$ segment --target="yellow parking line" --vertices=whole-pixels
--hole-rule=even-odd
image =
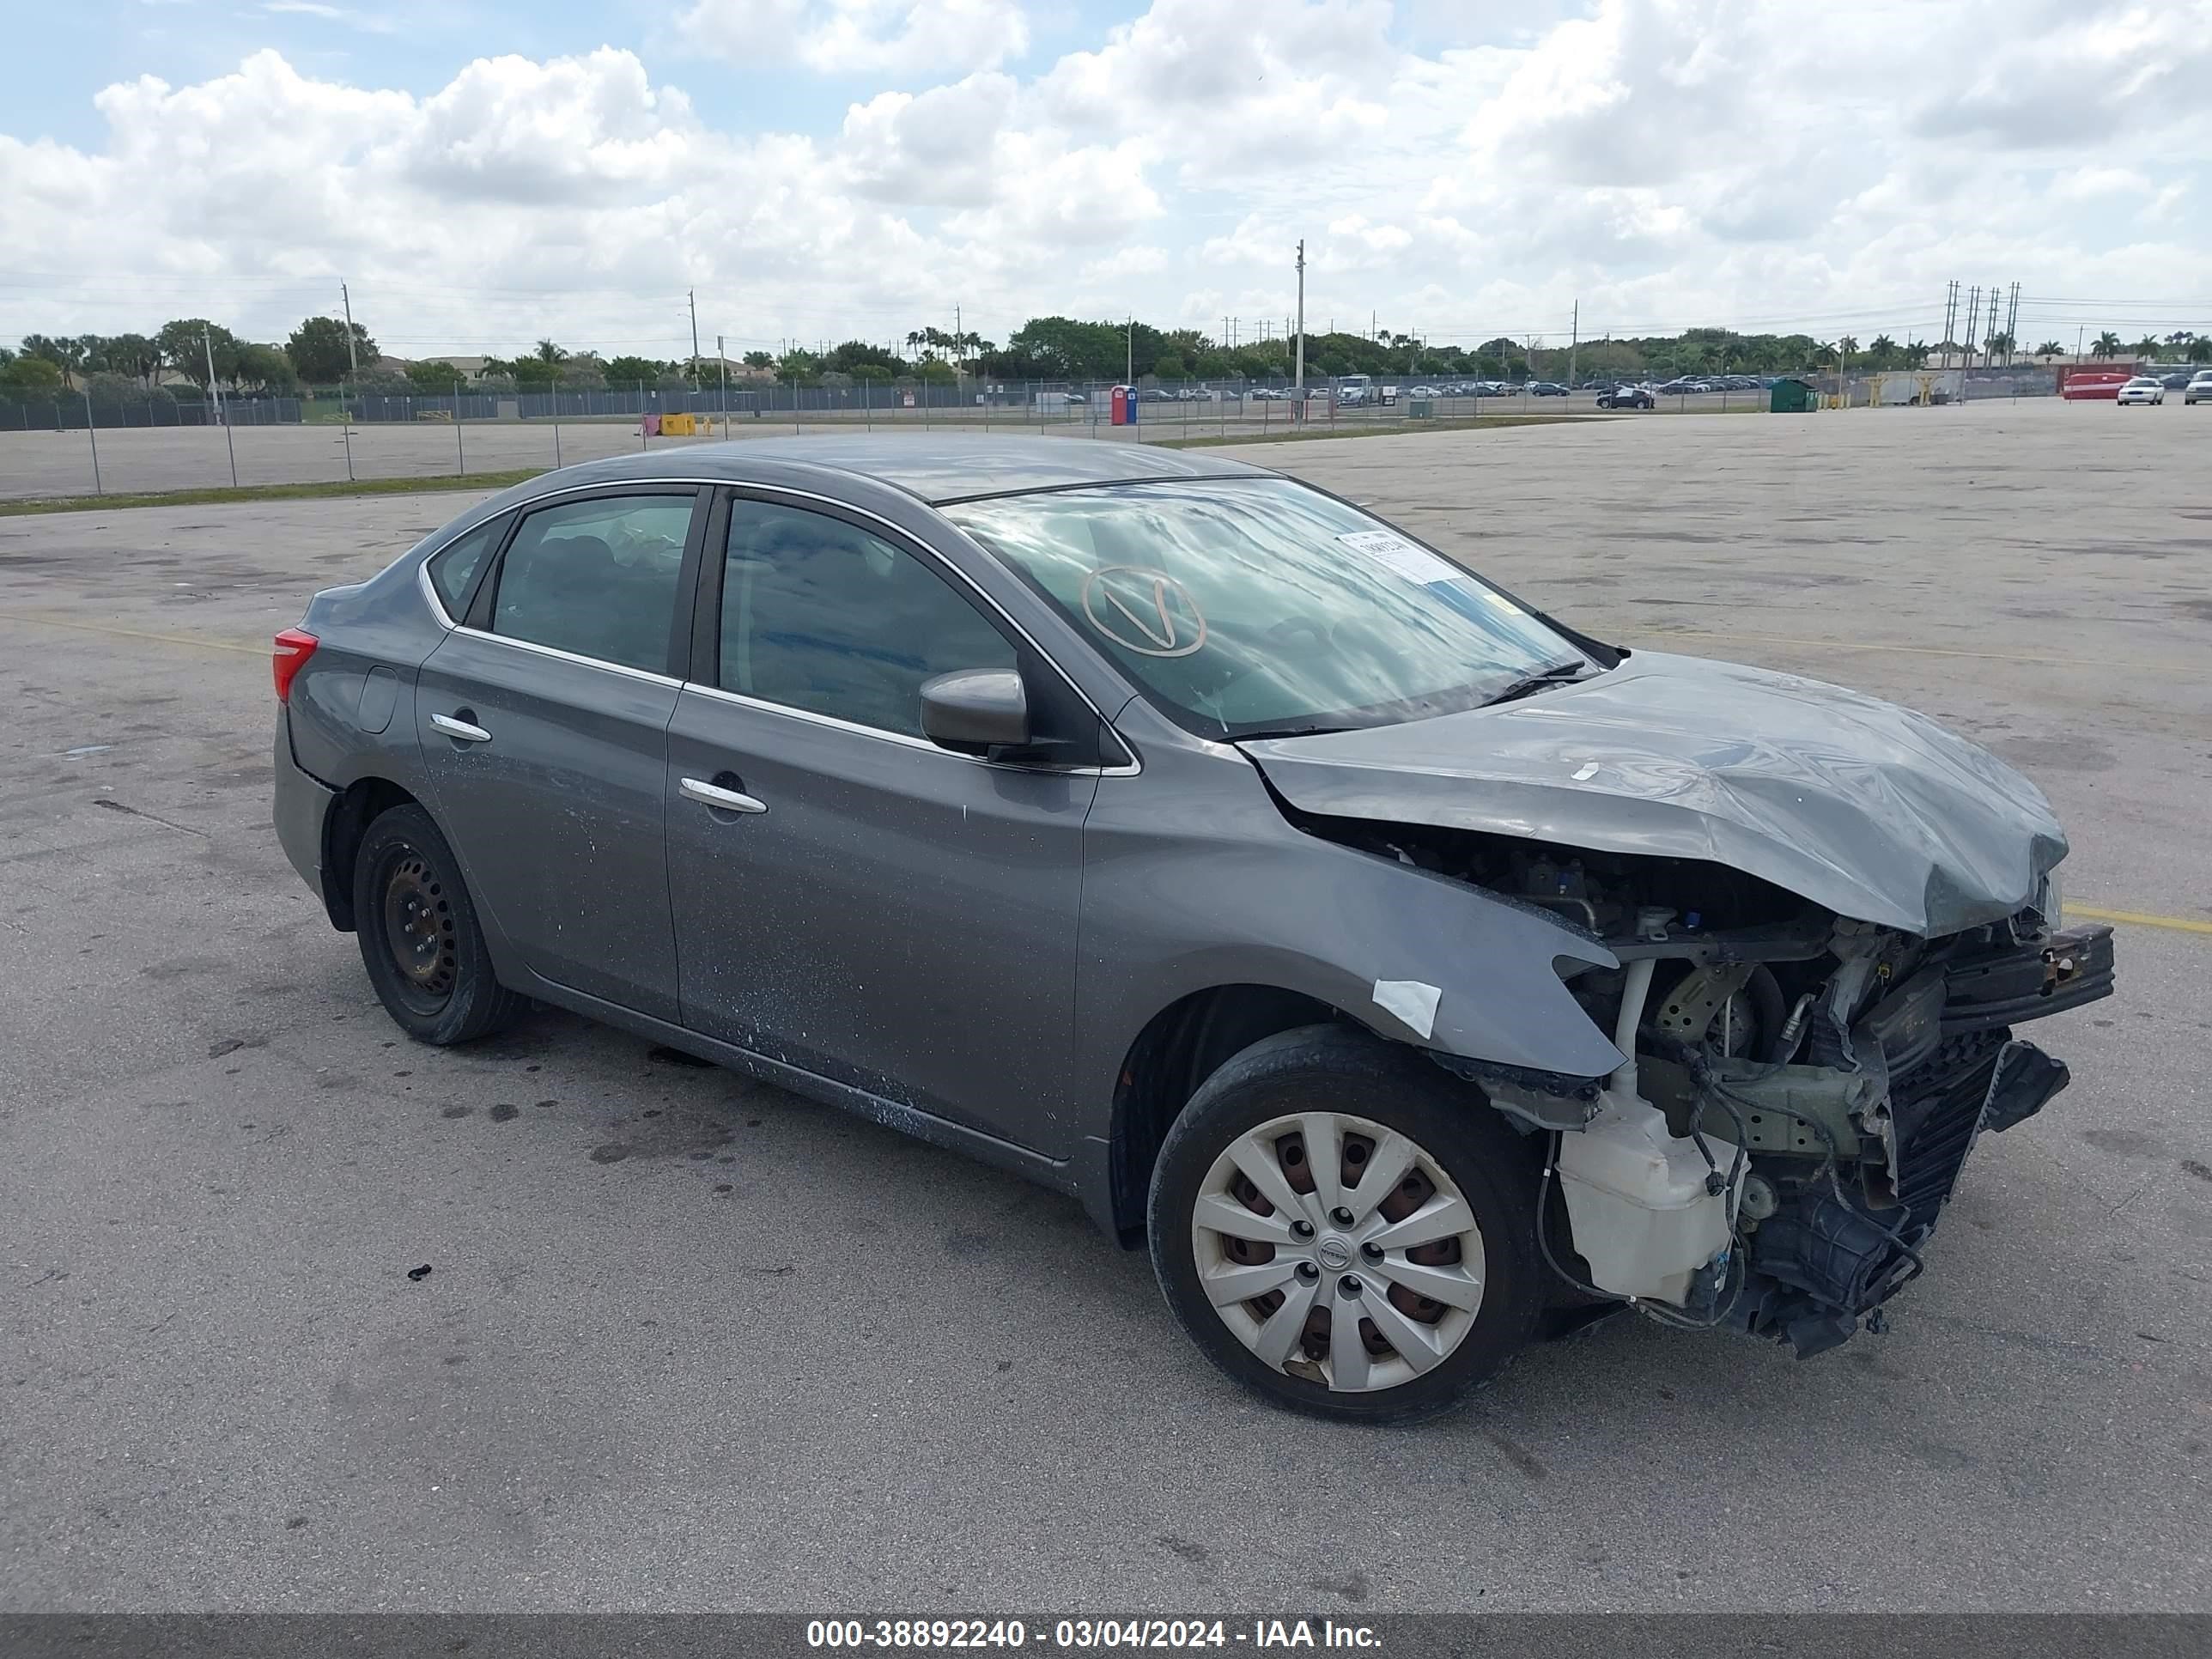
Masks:
[[[19,613],[0,612],[0,621],[15,622],[89,633],[261,657],[270,654],[267,648],[103,624],[94,624]]]
[[[2212,936],[2212,921],[2124,910],[2089,908],[2067,903],[2063,907],[2068,917],[2158,928]]]

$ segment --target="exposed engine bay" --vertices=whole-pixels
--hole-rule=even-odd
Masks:
[[[2063,927],[2054,882],[2015,915],[1936,939],[1842,918],[1755,876],[1701,860],[1581,851],[1459,829],[1307,820],[1308,829],[1544,910],[1613,953],[1617,969],[1560,962],[1575,1000],[1628,1060],[1602,1079],[1514,1073],[1438,1054],[1440,1062],[1482,1085],[1494,1106],[1551,1142],[1538,1237],[1559,1277],[1590,1299],[1620,1298],[1669,1325],[1734,1328],[1789,1343],[1804,1358],[1843,1343],[1923,1268],[1923,1251],[1980,1133],[2002,1132],[2039,1111],[2069,1080],[2066,1066],[2012,1035],[2014,1025],[2109,995],[2114,971],[2109,927]]]

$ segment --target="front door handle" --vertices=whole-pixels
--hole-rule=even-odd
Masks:
[[[768,810],[765,803],[750,795],[705,781],[687,777],[680,780],[679,791],[684,797],[714,809],[744,814],[762,814]]]
[[[429,717],[432,726],[445,735],[458,740],[471,743],[489,743],[493,736],[487,729],[456,717],[441,714],[434,714]]]

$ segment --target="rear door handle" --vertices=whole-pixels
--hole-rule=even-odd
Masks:
[[[489,743],[493,735],[485,728],[453,716],[441,714],[433,714],[430,717],[431,725],[442,733],[455,739],[472,743]]]
[[[768,810],[765,803],[750,795],[705,781],[687,777],[680,780],[679,791],[684,797],[712,808],[744,814],[762,814]]]

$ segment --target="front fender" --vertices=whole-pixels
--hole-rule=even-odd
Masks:
[[[1302,833],[1283,818],[1252,766],[1233,752],[1152,748],[1141,775],[1104,778],[1086,825],[1078,1028],[1079,1061],[1092,1098],[1106,1099],[1131,1045],[1157,1012],[1188,994],[1224,984],[1263,984],[1304,994],[1342,1011],[1389,1039],[1495,1065],[1587,1078],[1610,1073],[1624,1057],[1569,994],[1558,963],[1615,968],[1613,954],[1551,917],[1448,878]]]

